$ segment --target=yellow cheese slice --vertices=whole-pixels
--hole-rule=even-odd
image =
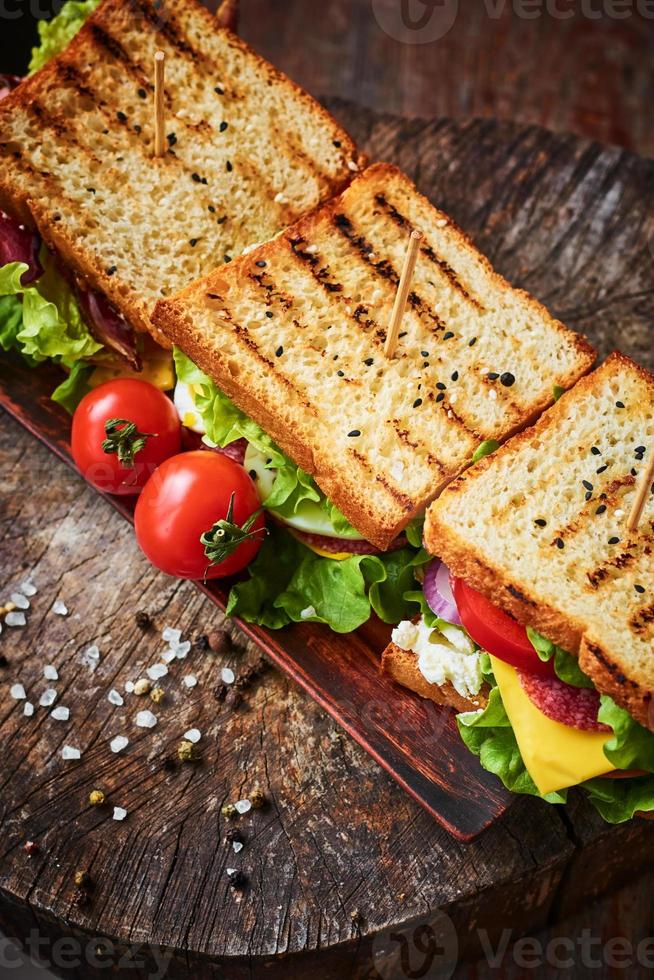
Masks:
[[[294,536],[302,544],[319,556],[338,561],[342,561],[352,557],[352,553],[343,552],[339,553],[335,553],[329,552],[313,545],[294,533],[294,532],[290,527],[286,527],[286,530]]]
[[[612,733],[584,731],[572,728],[545,716],[530,699],[523,689],[516,669],[491,655],[492,666],[506,712],[511,722],[524,763],[539,791],[543,795],[572,786],[616,769],[604,755],[603,746],[612,737]]]
[[[166,351],[159,351],[156,356],[144,357],[142,371],[136,372],[116,362],[100,365],[95,368],[88,381],[89,386],[93,388],[108,381],[125,378],[149,382],[161,391],[171,390],[175,385],[175,375],[172,355]]]

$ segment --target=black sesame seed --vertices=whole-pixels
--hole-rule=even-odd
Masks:
[[[365,359],[364,358],[364,363],[366,366],[370,366],[374,363],[374,359],[373,357],[369,357]]]
[[[640,584],[636,584],[635,583],[634,588],[637,593],[642,594],[645,592],[645,588],[641,585]]]
[[[468,343],[469,348],[470,347],[473,347],[475,344],[477,340],[477,337],[473,337]]]
[[[267,264],[265,260],[257,260],[255,263],[256,266],[260,268],[265,268]]]
[[[94,194],[96,193],[96,189],[93,187],[87,187],[87,192],[90,193]]]
[[[276,350],[275,353],[277,357],[278,357],[282,356],[283,352],[283,346],[280,345]]]
[[[336,354],[332,356],[334,361],[338,360],[339,356],[340,355]]]
[[[348,437],[358,437],[361,435],[361,431],[354,429],[356,430],[352,430],[348,433]]]
[[[407,336],[407,331],[403,331],[398,334],[398,338],[403,338]]]
[[[557,548],[562,549],[565,547],[564,541],[563,541],[561,537],[556,537],[555,541]]]
[[[428,351],[423,351],[425,350],[421,351],[421,355],[423,358],[427,358],[430,356]]]
[[[601,451],[598,447],[594,446],[590,450],[593,455],[601,455]]]
[[[636,477],[638,472],[636,468],[632,468],[630,472],[632,476]]]
[[[340,148],[341,146],[342,145],[340,140],[332,140],[333,144],[336,148]]]
[[[634,451],[639,454],[641,453],[645,453],[646,451],[646,447],[644,446],[637,446]]]
[[[338,376],[340,377],[344,377],[345,374],[344,371],[340,370],[337,373]]]
[[[534,523],[538,526],[540,527],[544,527],[547,525],[547,521],[544,519],[535,519]]]
[[[590,481],[586,480],[582,480],[582,484],[586,490],[592,491],[593,489],[593,485]]]
[[[644,454],[642,453],[637,453],[635,457],[637,461],[642,461],[644,458]]]
[[[490,381],[494,381],[498,379],[500,377],[499,373],[495,372],[488,372],[487,377]]]
[[[423,368],[427,368],[429,367],[429,363],[428,361],[424,361],[422,366]]]
[[[598,475],[602,473],[608,469],[608,464],[604,464],[604,465],[600,467],[595,471]]]
[[[214,90],[216,94],[223,95],[224,93],[224,89],[220,86],[215,86]]]
[[[600,504],[595,511],[596,515],[600,515],[606,512],[607,508],[608,507],[604,504]]]
[[[422,403],[422,398],[417,398],[414,402],[413,404],[413,408],[418,408]]]
[[[436,384],[436,388],[441,391],[445,391],[446,390],[446,386],[445,384],[441,382],[437,382]]]
[[[214,206],[213,205],[209,205],[208,207],[208,211],[213,214],[215,211],[216,210]]]
[[[117,112],[117,117],[119,121],[123,123],[127,121],[127,116],[124,112],[120,111]]]
[[[202,178],[201,177],[198,173],[194,172],[191,176],[192,180],[197,183],[201,183]]]
[[[453,336],[454,338],[454,333],[450,331],[446,331],[443,336],[443,340],[447,340],[452,338]]]
[[[227,172],[231,172],[233,170],[233,166],[231,162],[231,161],[228,160],[226,163],[226,168]]]
[[[586,501],[590,501],[592,498],[592,491],[587,491],[585,495],[585,499]]]
[[[232,257],[229,254],[225,253],[224,257],[224,261],[225,263],[229,263],[232,261]]]
[[[106,273],[109,277],[110,276],[114,275],[117,270],[117,266],[113,265],[106,269]]]
[[[219,130],[221,133],[225,131],[228,127],[228,123],[226,121],[222,121],[219,126]]]
[[[610,538],[609,537],[608,542],[611,546],[612,545],[618,544],[620,542],[620,538],[616,536],[614,536]]]
[[[266,313],[265,314],[267,318],[272,319],[274,314],[273,315],[272,311],[266,311]]]
[[[435,401],[438,403],[444,400],[444,396],[443,392],[441,392],[436,396]]]
[[[617,408],[621,409],[625,408],[625,406],[623,402],[619,400],[615,402]]]
[[[173,147],[177,142],[177,138],[175,133],[169,133],[166,138],[169,145],[169,147]]]
[[[459,377],[459,372],[455,370],[452,374],[451,376],[451,380],[453,381],[457,381]]]
[[[189,240],[189,245],[190,243],[191,247],[195,247],[197,244],[199,240],[200,239],[194,238],[193,238]]]
[[[137,92],[138,96],[142,99],[146,99],[147,95],[147,93],[145,89],[141,88],[139,88]]]
[[[500,377],[500,381],[503,386],[507,387],[511,387],[515,382],[515,377],[512,373],[508,372],[504,372]]]

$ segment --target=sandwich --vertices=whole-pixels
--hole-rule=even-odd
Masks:
[[[448,217],[430,204],[400,170],[384,163],[368,167],[340,194],[268,242],[157,304],[153,317],[156,330],[174,344],[179,384],[175,395],[184,423],[216,447],[239,446],[270,518],[270,532],[245,581],[232,590],[228,612],[273,628],[301,620],[324,622],[342,633],[357,628],[374,611],[388,623],[416,608],[412,595],[426,554],[421,548],[421,525],[426,507],[465,467],[537,417],[561,391],[571,386],[592,367],[594,354],[586,342],[550,316],[539,303],[503,280]],[[411,228],[423,234],[396,350],[390,359],[383,354],[387,328]]]
[[[654,376],[623,355],[615,353],[568,392],[533,425],[456,479],[428,509],[424,530],[425,548],[437,557],[425,570],[421,617],[399,624],[383,657],[384,672],[422,696],[455,708],[463,741],[511,791],[539,796],[552,803],[564,803],[569,789],[580,784],[604,819],[617,823],[654,810],[654,485],[647,485],[654,446]],[[630,516],[641,487],[645,492],[644,509],[634,529]]]
[[[134,374],[167,389],[174,385],[171,355],[150,317],[155,304],[255,243],[271,237],[345,187],[362,163],[352,140],[319,104],[254,52],[196,0],[89,0],[68,4],[43,32],[31,66],[36,70],[0,101],[0,345],[17,350],[33,364],[52,358],[70,374],[55,397],[72,408],[89,386],[113,376]],[[153,60],[158,49],[166,55],[165,155],[153,157]]]

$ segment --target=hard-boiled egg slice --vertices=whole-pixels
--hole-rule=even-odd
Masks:
[[[201,417],[195,405],[193,387],[185,382],[178,381],[175,387],[173,399],[176,410],[183,425],[187,428],[199,434],[205,434],[206,430]]]

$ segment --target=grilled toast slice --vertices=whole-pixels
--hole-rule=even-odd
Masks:
[[[503,280],[448,217],[431,205],[401,171],[385,163],[370,166],[340,195],[268,243],[157,305],[155,325],[180,347],[314,479],[363,536],[383,550],[468,463],[483,439],[504,439],[527,424],[553,401],[552,385],[569,386],[590,369],[595,355],[586,342],[553,319],[539,303]],[[418,226],[424,233],[396,355],[387,360],[382,349],[410,228]]]
[[[580,664],[601,692],[609,694],[641,723],[654,729],[654,495],[650,494],[637,531],[629,532],[626,525],[640,475],[654,452],[654,376],[625,356],[616,352],[541,417],[535,426],[510,440],[504,447],[466,472],[429,508],[425,526],[426,546],[445,560],[453,572],[525,624],[529,624],[579,658]]]
[[[403,650],[394,643],[390,643],[382,653],[381,671],[401,685],[423,697],[443,706],[452,708],[458,712],[472,711],[486,707],[488,696],[487,684],[483,686],[478,694],[465,697],[457,692],[451,682],[438,685],[427,681],[418,667],[418,658],[413,652]]]
[[[44,239],[76,273],[106,295],[137,329],[149,330],[154,303],[243,251],[246,246],[271,236],[347,185],[359,163],[354,144],[333,118],[306,93],[261,58],[196,0],[104,0],[65,50],[0,103],[0,207],[38,229]],[[165,107],[167,151],[163,158],[153,158],[153,56],[159,48],[166,53]]]

